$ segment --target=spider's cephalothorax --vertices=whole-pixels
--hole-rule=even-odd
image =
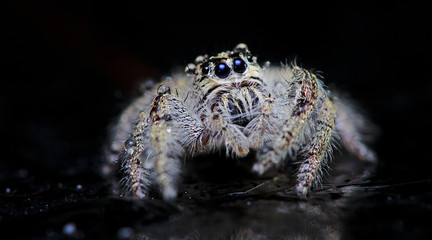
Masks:
[[[274,167],[279,168],[289,161],[301,163],[296,174],[295,192],[304,197],[311,187],[321,180],[322,170],[326,165],[336,133],[345,147],[363,160],[375,161],[375,154],[364,144],[362,131],[367,129],[367,120],[355,111],[351,104],[342,101],[325,89],[321,81],[312,73],[295,65],[276,68],[260,66],[245,44],[240,44],[232,51],[222,52],[215,56],[198,56],[195,62],[187,65],[185,74],[175,74],[154,89],[157,97],[147,92],[128,107],[121,116],[112,136],[110,151],[111,156],[121,152],[119,157],[126,180],[125,184],[132,194],[140,198],[146,197],[149,186],[154,183],[159,185],[164,199],[174,199],[177,193],[177,183],[180,170],[180,158],[200,153],[211,153],[216,149],[226,148],[227,155],[235,157],[244,157],[254,150],[256,161],[251,170],[259,175]],[[125,141],[123,148],[117,142]]]
[[[232,51],[224,52],[212,57],[205,57],[199,56],[195,62],[196,66],[189,64],[187,71],[195,75],[193,79],[194,101],[196,104],[194,111],[203,123],[207,126],[208,130],[204,131],[201,138],[206,140],[207,148],[217,148],[224,145],[228,154],[232,150],[236,156],[242,157],[248,154],[250,148],[256,148],[261,146],[263,138],[259,137],[255,134],[258,120],[264,121],[261,115],[269,115],[271,110],[271,105],[274,101],[270,93],[266,88],[261,77],[261,68],[256,62],[256,58],[251,55],[245,44],[240,44]],[[212,133],[220,133],[215,136],[211,136]],[[263,128],[260,130],[264,131],[267,129]],[[210,137],[212,141],[207,141]]]

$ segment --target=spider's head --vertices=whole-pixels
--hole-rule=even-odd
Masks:
[[[256,61],[256,57],[251,54],[246,45],[247,44],[240,43],[231,51],[222,52],[215,56],[199,56],[195,59],[195,63],[191,63],[187,65],[186,70],[187,73],[195,75],[194,78],[197,83],[200,83],[204,81],[208,81],[221,84],[224,83],[231,83],[233,82],[238,83],[246,80],[250,80],[254,79],[259,80],[259,73],[260,67]]]

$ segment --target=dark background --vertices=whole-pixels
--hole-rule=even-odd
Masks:
[[[261,62],[268,60],[275,64],[296,59],[303,67],[322,72],[326,83],[349,93],[358,101],[381,130],[379,139],[374,146],[380,161],[375,183],[409,186],[383,195],[373,204],[358,211],[358,219],[353,222],[351,231],[358,236],[364,236],[368,230],[396,237],[426,237],[429,230],[418,216],[430,218],[431,208],[430,164],[431,108],[431,50],[432,34],[429,13],[426,6],[392,4],[380,6],[361,4],[330,6],[253,3],[239,5],[217,2],[178,6],[154,6],[147,2],[135,3],[86,2],[62,3],[46,1],[9,1],[1,10],[1,53],[2,77],[0,91],[0,131],[2,137],[0,171],[0,193],[2,197],[2,214],[0,225],[11,216],[26,218],[18,212],[20,205],[11,205],[10,194],[27,198],[36,192],[46,190],[54,183],[65,186],[91,189],[92,184],[102,181],[96,174],[108,125],[133,96],[138,82],[149,78],[158,79],[178,67],[182,68],[199,54],[214,53],[231,49],[239,42],[245,42]],[[401,201],[385,203],[399,197]]]

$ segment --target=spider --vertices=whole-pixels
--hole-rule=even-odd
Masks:
[[[132,194],[139,198],[147,198],[150,186],[157,185],[164,200],[174,200],[177,195],[177,186],[181,170],[181,159],[187,158],[221,149],[226,151],[227,156],[240,159],[251,154],[255,154],[255,161],[250,170],[258,175],[262,175],[270,169],[281,169],[289,162],[295,162],[299,164],[295,177],[295,193],[302,197],[306,197],[311,188],[320,182],[331,155],[334,142],[338,140],[351,152],[361,160],[376,161],[376,154],[366,145],[363,131],[367,130],[369,121],[355,110],[354,105],[330,92],[316,75],[294,64],[271,68],[268,62],[260,66],[245,44],[240,43],[231,51],[222,52],[214,56],[198,56],[193,63],[188,64],[184,73],[178,73],[166,79],[133,102],[121,115],[113,133],[109,153],[111,162],[120,162],[124,176],[123,183]]]

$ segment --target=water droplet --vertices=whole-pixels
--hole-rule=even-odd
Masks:
[[[124,144],[124,147],[127,149],[129,149],[137,145],[136,141],[132,138],[131,138],[127,140],[126,140]]]
[[[134,233],[134,229],[130,227],[123,227],[118,230],[117,235],[119,239],[128,239],[132,237]]]
[[[157,91],[158,95],[169,94],[170,92],[170,87],[169,87],[166,85],[160,85],[157,89]]]
[[[66,235],[71,235],[75,233],[76,231],[76,224],[72,222],[68,222],[70,223],[65,224],[62,230],[62,232]]]

